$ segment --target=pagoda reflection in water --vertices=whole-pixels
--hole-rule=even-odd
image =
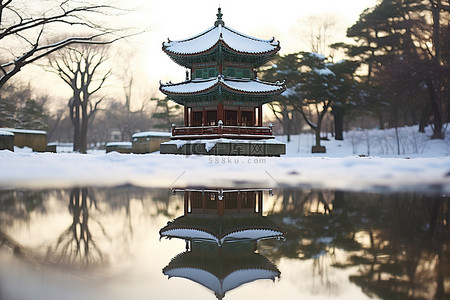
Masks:
[[[222,299],[226,292],[236,288],[246,283],[261,279],[269,279],[274,280],[280,277],[280,272],[277,267],[264,256],[256,252],[258,240],[267,239],[284,239],[286,233],[272,221],[262,215],[263,195],[263,189],[254,190],[250,189],[235,190],[225,189],[184,189],[175,191],[184,191],[184,215],[170,222],[160,230],[160,236],[168,238],[178,238],[186,240],[186,251],[174,257],[170,263],[163,269],[163,273],[169,277],[178,277],[188,279],[198,283],[213,291],[218,299]]]

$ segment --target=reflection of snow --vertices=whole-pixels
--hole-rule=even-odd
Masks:
[[[327,254],[328,253],[324,250],[322,250],[320,251],[314,255],[311,256],[312,259],[316,259]]]
[[[315,243],[319,243],[328,244],[332,242],[333,240],[333,238],[331,237],[321,237],[316,239],[315,238]]]
[[[227,241],[242,240],[257,240],[275,238],[282,238],[283,233],[279,231],[266,229],[255,229],[241,230],[232,232],[225,235],[220,239],[214,235],[205,231],[197,229],[183,228],[173,229],[167,230],[162,233],[162,236],[171,237],[175,237],[185,239],[201,240],[212,241],[220,245]]]

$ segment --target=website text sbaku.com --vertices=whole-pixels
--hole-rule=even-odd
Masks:
[[[265,164],[267,159],[263,158],[259,158],[251,157],[253,158],[233,157],[209,157],[208,160],[210,164]]]

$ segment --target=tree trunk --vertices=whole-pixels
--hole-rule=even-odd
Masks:
[[[429,104],[427,101],[427,103],[423,111],[422,111],[420,120],[419,125],[419,132],[424,133],[425,133],[425,128],[428,124],[429,114],[430,114],[429,109]]]
[[[287,120],[283,122],[283,127],[285,135],[286,133],[287,139],[288,144],[291,140],[291,122],[288,118]]]
[[[429,96],[431,113],[433,117],[433,126],[434,124],[432,139],[444,139],[443,129],[442,110],[442,106],[441,104],[442,100],[440,96],[439,91],[436,91],[434,81],[432,78],[428,78],[426,81]]]
[[[320,145],[321,137],[320,139],[321,128],[321,124],[318,122],[317,126],[314,128],[315,134],[315,139],[316,143],[313,147],[312,145],[312,153],[326,153],[326,147]]]
[[[73,126],[74,130],[73,147],[73,151],[79,151],[80,145],[80,109],[79,100],[77,99],[77,95],[73,95],[75,96],[69,101],[70,116]]]
[[[87,112],[87,104],[85,101],[82,106],[82,117],[81,122],[80,141],[80,152],[84,154],[87,153],[87,140],[88,124],[89,118]]]
[[[335,140],[343,140],[343,109],[342,104],[338,105],[334,105],[333,108],[334,123],[335,131]]]
[[[442,86],[441,61],[441,53],[440,30],[440,11],[442,8],[441,1],[437,0],[436,2],[430,0],[433,20],[433,33],[432,37],[434,50],[434,58],[432,59],[433,65],[431,74],[427,75],[426,83],[428,88],[431,112],[433,116],[433,120],[434,126],[432,139],[444,139],[443,128],[443,114],[441,86]]]

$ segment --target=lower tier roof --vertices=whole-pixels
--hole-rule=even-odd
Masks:
[[[207,79],[197,79],[174,84],[170,83],[160,85],[160,91],[169,96],[197,96],[209,94],[222,91],[230,93],[253,96],[268,96],[280,94],[287,89],[286,88],[285,84],[279,82],[273,83],[261,81],[257,79],[241,79],[229,78],[222,75],[221,75]]]
[[[198,240],[214,242],[219,245],[232,240],[257,240],[275,238],[284,238],[285,232],[280,228],[271,220],[256,214],[230,218],[221,218],[216,215],[208,216],[196,216],[190,215],[182,216],[170,222],[160,230],[160,237],[177,238],[192,240]]]

